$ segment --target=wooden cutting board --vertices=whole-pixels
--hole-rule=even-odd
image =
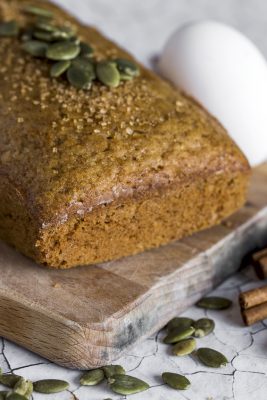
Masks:
[[[5,337],[57,363],[68,367],[85,369],[110,363],[120,357],[124,351],[158,330],[170,319],[184,310],[239,268],[242,257],[248,252],[267,243],[267,163],[254,170],[247,203],[244,208],[220,225],[160,248],[116,261],[90,267],[82,267],[66,271],[50,270],[40,267],[4,244],[0,242],[0,335]]]

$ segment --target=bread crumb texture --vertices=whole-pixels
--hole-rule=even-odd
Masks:
[[[177,91],[154,74],[141,66],[141,76],[111,89],[96,82],[90,91],[76,90],[63,79],[56,80],[49,77],[50,64],[45,60],[34,59],[23,51],[19,39],[0,38],[0,118],[1,122],[0,153],[0,237],[40,263],[59,268],[66,268],[81,264],[89,264],[126,256],[170,241],[217,223],[241,206],[244,202],[249,173],[249,167],[246,159],[219,123],[195,102]],[[97,60],[116,57],[133,58],[92,28],[83,26],[63,11],[48,2],[34,0],[29,3],[53,10],[57,23],[74,26],[82,39],[93,47]],[[20,10],[30,1],[22,0],[0,0],[0,20],[16,19],[23,27],[28,19]]]

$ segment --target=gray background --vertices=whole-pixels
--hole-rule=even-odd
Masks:
[[[267,56],[267,0],[141,0],[53,0],[77,15],[86,23],[95,25],[107,35],[129,50],[141,61],[148,65],[152,57],[160,52],[169,35],[179,26],[185,22],[200,19],[210,18],[226,22],[237,28],[249,36]]]

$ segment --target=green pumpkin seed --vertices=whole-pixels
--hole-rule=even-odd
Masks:
[[[114,60],[120,73],[127,75],[131,77],[136,77],[140,75],[140,70],[138,66],[138,65],[133,62],[132,61],[119,58],[118,58]]]
[[[71,66],[68,70],[67,73],[67,77],[70,84],[76,88],[79,89],[89,90],[91,87],[92,81],[94,78],[93,74],[91,72],[75,66]]]
[[[35,26],[37,29],[42,31],[51,33],[57,31],[58,29],[57,27],[51,24],[45,20],[41,19],[40,20],[36,22]]]
[[[20,38],[22,42],[26,42],[27,41],[32,40],[33,36],[33,34],[34,30],[31,28],[29,28],[25,30],[22,34]]]
[[[124,375],[125,373],[125,369],[120,365],[109,365],[102,367],[105,377],[108,379],[114,376],[115,375]]]
[[[50,11],[46,9],[41,8],[33,5],[29,5],[25,7],[24,7],[23,11],[34,16],[40,17],[51,18],[53,17],[53,13]]]
[[[13,388],[16,384],[21,378],[21,376],[14,374],[1,374],[0,377],[0,382],[1,384],[10,388]]]
[[[195,330],[192,326],[188,328],[175,328],[170,331],[165,338],[164,341],[165,344],[171,344],[176,343],[182,340],[187,338],[193,334]]]
[[[50,76],[54,78],[57,78],[64,74],[68,69],[71,65],[71,62],[69,61],[59,61],[52,66],[50,70]]]
[[[14,388],[14,392],[28,398],[30,397],[33,391],[33,383],[30,381],[23,378],[20,378],[18,382],[15,384]]]
[[[129,395],[134,394],[145,391],[145,390],[149,389],[149,385],[145,382],[141,380],[131,376],[127,375],[113,375],[109,380],[110,387],[112,390],[114,392],[121,395]]]
[[[113,88],[118,86],[120,82],[120,74],[114,62],[107,61],[103,61],[103,62],[98,63],[96,67],[96,73],[97,77],[101,83],[105,84],[106,86],[113,87]]]
[[[52,33],[53,37],[54,40],[59,41],[61,40],[64,41],[71,39],[75,36],[75,33],[71,28],[67,27],[61,27],[57,29]]]
[[[58,61],[68,60],[72,60],[78,56],[80,52],[80,47],[74,43],[72,42],[67,41],[63,41],[50,45],[48,48],[46,52],[46,57],[51,60]]]
[[[194,333],[194,337],[199,338],[205,337],[206,336],[212,332],[213,332],[214,328],[215,328],[215,324],[213,320],[206,318],[202,318],[195,322],[194,323],[195,332]]]
[[[190,318],[184,317],[175,317],[167,324],[167,328],[169,331],[173,329],[174,328],[188,328],[194,325],[194,320]]]
[[[220,297],[205,297],[196,303],[197,306],[201,308],[217,310],[223,310],[228,308],[232,305],[232,301],[226,298]]]
[[[16,21],[10,21],[8,22],[1,22],[0,25],[0,37],[13,37],[18,36],[19,32],[19,27]]]
[[[61,380],[53,379],[48,379],[46,380],[40,380],[33,383],[33,387],[35,392],[46,394],[50,394],[57,393],[61,392],[69,388],[69,383],[65,381]]]
[[[82,57],[77,57],[76,59],[72,61],[72,66],[79,68],[91,74],[93,80],[94,79],[96,78],[95,67],[93,63],[89,59]]]
[[[162,374],[162,376],[163,382],[172,388],[178,390],[186,390],[191,384],[190,382],[185,376],[174,373],[166,372]]]
[[[84,386],[93,386],[98,384],[102,382],[104,379],[105,378],[104,373],[102,369],[96,369],[84,373],[80,379],[80,384]]]
[[[224,355],[217,351],[209,348],[201,348],[197,350],[197,355],[200,361],[204,364],[209,367],[215,368],[219,368],[226,365],[228,361]]]
[[[24,396],[14,392],[10,392],[10,393],[6,395],[6,399],[11,400],[28,400],[28,398]]]
[[[195,349],[196,347],[196,342],[194,338],[188,338],[190,339],[185,339],[180,341],[173,347],[172,351],[174,355],[179,356],[183,356],[191,354]]]
[[[42,58],[45,57],[47,49],[48,49],[48,44],[44,42],[36,40],[30,40],[25,42],[24,42],[22,46],[22,49],[34,57],[38,57]]]
[[[42,41],[48,42],[48,43],[53,41],[53,37],[52,33],[48,32],[46,32],[37,30],[33,32],[33,34],[34,38],[35,38]]]
[[[90,58],[92,57],[94,51],[93,51],[92,47],[87,44],[88,43],[82,42],[80,44],[81,50],[81,54],[83,57]]]

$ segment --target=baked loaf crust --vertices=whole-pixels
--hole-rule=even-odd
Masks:
[[[0,237],[37,262],[54,268],[69,268],[77,265],[97,263],[144,251],[216,224],[243,205],[249,177],[249,166],[247,160],[219,123],[197,104],[177,91],[154,74],[141,66],[141,76],[112,90],[96,82],[90,92],[72,88],[65,80],[54,80],[49,77],[49,65],[43,60],[34,59],[22,51],[17,39],[0,38],[0,118],[1,124],[0,147]],[[60,23],[68,21],[77,27],[79,35],[94,48],[98,59],[112,57],[131,57],[92,28],[84,27],[63,11],[47,2],[31,0],[30,4],[45,6],[54,12],[56,20]],[[30,1],[20,0],[0,0],[0,20],[16,19],[23,25],[24,17],[19,10]]]

